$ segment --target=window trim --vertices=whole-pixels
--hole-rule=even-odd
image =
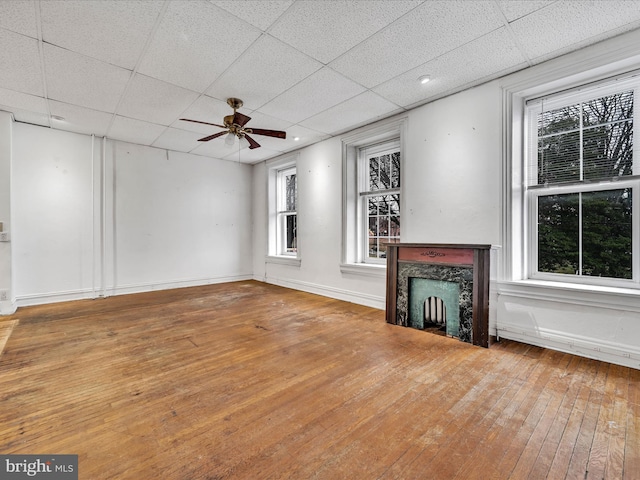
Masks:
[[[340,268],[343,274],[384,278],[386,274],[386,264],[370,263],[363,262],[363,244],[359,241],[358,228],[358,218],[362,216],[358,208],[358,184],[359,180],[358,171],[358,150],[362,147],[388,141],[396,138],[400,141],[401,161],[400,183],[401,187],[401,200],[400,211],[403,212],[403,199],[402,190],[404,183],[404,169],[406,153],[405,144],[405,134],[407,126],[407,116],[402,116],[389,119],[357,130],[348,135],[341,138],[342,149],[342,246]]]
[[[279,240],[282,236],[280,223],[279,185],[282,172],[290,171],[297,168],[299,153],[291,155],[286,155],[266,162],[268,183],[267,188],[268,202],[267,237],[267,254],[265,258],[265,262],[275,264],[285,265],[297,267],[301,266],[301,251],[299,237],[297,243],[297,248],[295,254],[286,254],[280,253]],[[296,214],[298,214],[300,206],[298,197],[296,207]]]

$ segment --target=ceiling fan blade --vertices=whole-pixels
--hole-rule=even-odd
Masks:
[[[286,139],[286,132],[284,131],[280,131],[264,129],[254,128],[250,128],[251,132],[254,134],[279,138]]]
[[[226,131],[219,132],[215,134],[199,139],[198,141],[204,142],[209,141],[215,138],[219,137],[228,133],[228,130],[224,130]]]
[[[193,122],[193,123],[197,123],[214,126],[222,128],[227,128],[226,126],[207,122],[189,119],[182,118],[179,120]]]
[[[249,149],[254,149],[260,147],[260,144],[259,144],[252,138],[248,135],[246,134],[244,134],[245,139],[246,138],[250,145],[249,144]]]
[[[243,127],[251,118],[241,113],[237,112],[234,113],[233,123]]]

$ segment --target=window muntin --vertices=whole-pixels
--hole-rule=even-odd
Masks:
[[[529,211],[530,277],[582,283],[599,283],[605,285],[626,285],[639,283],[639,249],[638,190],[640,179],[634,170],[633,115],[637,86],[626,83],[556,97],[547,102],[543,100],[527,106],[527,120],[529,125],[527,178],[526,183]]]
[[[360,188],[359,197],[362,215],[361,228],[361,241],[363,241],[363,262],[368,263],[384,263],[386,258],[386,244],[400,242],[400,169],[401,157],[399,140],[394,140],[379,144],[362,147],[359,151]]]
[[[277,172],[277,222],[278,226],[277,233],[277,255],[291,255],[295,256],[297,253],[297,176],[295,167],[291,167]]]

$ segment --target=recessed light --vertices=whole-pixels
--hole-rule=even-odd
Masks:
[[[424,75],[418,78],[418,79],[421,85],[422,83],[423,85],[429,82],[430,80],[430,76],[428,75]]]
[[[300,140],[300,137],[296,137],[298,136],[294,137],[293,140],[297,142],[298,141]]]
[[[53,120],[61,121],[65,121],[65,118],[61,116],[57,115],[52,115],[49,117]]]

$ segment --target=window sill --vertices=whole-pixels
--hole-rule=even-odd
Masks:
[[[297,257],[290,256],[286,256],[266,256],[265,259],[266,263],[285,265],[291,266],[300,267],[301,263],[301,258]]]
[[[521,281],[497,282],[497,295],[502,295],[572,304],[611,309],[640,312],[640,290],[630,288],[610,287],[536,280],[519,280]]]
[[[341,273],[346,274],[364,276],[379,278],[386,278],[386,265],[380,265],[360,263],[352,263],[348,264],[340,264]]]

